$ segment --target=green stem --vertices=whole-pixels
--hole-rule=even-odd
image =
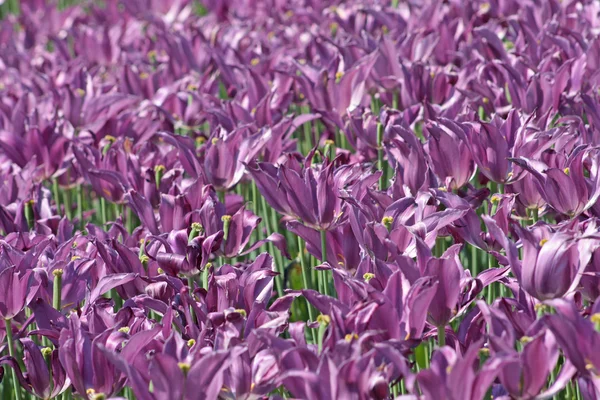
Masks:
[[[106,200],[104,197],[100,197],[101,219],[102,226],[103,228],[107,221],[107,209]]]
[[[6,338],[7,342],[9,351],[9,355],[17,360],[17,355],[15,349],[12,332],[12,323],[10,319],[5,319]],[[20,385],[17,378],[17,374],[15,370],[11,368],[12,381],[13,385],[14,398],[17,400],[21,400],[21,390]]]
[[[326,233],[325,229],[320,231],[321,241],[321,262],[324,263],[327,261],[327,254],[326,237]],[[319,271],[319,276],[322,281],[323,294],[329,296],[329,288],[327,276],[326,271]]]
[[[476,277],[478,273],[478,259],[477,261],[478,252],[476,247],[472,245],[470,245],[470,252],[471,257],[470,261],[471,271],[473,277]]]
[[[63,192],[63,197],[65,208],[65,214],[69,220],[72,220],[72,209],[71,198],[71,194],[69,189],[65,188]]]
[[[126,213],[126,220],[127,232],[128,230],[129,234],[132,234],[135,228],[134,223],[134,214],[132,210],[133,209],[127,208]]]
[[[299,140],[299,151],[303,152],[304,155],[307,155],[311,150],[313,146],[312,143],[312,125],[309,121],[303,125],[304,137],[304,150],[302,150],[302,140]],[[307,105],[302,108],[302,113],[306,114],[310,114],[310,109]]]
[[[383,125],[379,122],[377,125],[377,169],[382,172],[379,178],[379,190],[385,190],[384,184],[385,186],[385,178],[383,172],[383,143],[382,145],[383,139]]]
[[[323,347],[323,342],[327,329],[328,324],[323,322],[319,324],[318,333],[318,353],[322,353]]]
[[[34,200],[30,200],[25,203],[24,212],[28,227],[30,230],[34,228],[35,224],[34,202]]]
[[[445,326],[440,326],[437,328],[438,338],[438,344],[440,348],[444,346],[445,346],[446,342],[445,333]]]
[[[495,284],[493,283],[487,287],[488,293],[487,300],[488,304],[492,304],[493,300],[497,298],[497,296],[495,292]],[[494,260],[492,255],[488,253],[487,252],[488,269],[494,268]]]
[[[528,207],[527,212],[529,223],[529,225],[534,225],[538,220],[538,208],[529,208]]]
[[[304,243],[302,238],[299,236],[297,237],[298,243],[298,255],[300,262],[302,272],[302,276],[303,284],[305,289],[311,289],[312,287],[308,275],[307,265],[306,264],[304,254]],[[315,321],[313,308],[311,304],[307,300],[307,305],[309,317],[310,321]],[[313,341],[313,344],[316,340],[313,329],[310,329]]]
[[[274,255],[274,261],[276,265],[276,270],[279,274],[275,276],[275,286],[279,297],[283,296],[283,278],[285,275],[283,260],[282,256],[275,248],[272,243],[268,243],[269,253]],[[273,233],[273,229],[276,229],[276,223],[274,223],[269,212],[265,198],[261,195],[261,204],[266,226],[267,233],[269,236]],[[273,228],[271,225],[273,222]]]
[[[63,269],[57,269],[52,272],[54,277],[53,286],[53,306],[56,310],[60,311],[61,307],[61,299],[62,281]]]
[[[85,226],[85,223],[83,217],[83,189],[81,184],[80,184],[78,185],[77,186],[77,216],[79,221],[80,229],[83,230]]]
[[[384,153],[382,141],[383,141],[383,131],[384,131],[382,123],[377,123],[377,139],[378,147],[377,151],[378,155],[377,167],[380,172],[381,170],[381,175],[379,179],[379,184],[380,190],[385,190],[385,177],[383,172],[384,160]]]
[[[60,195],[58,181],[55,177],[53,180],[52,188],[53,190],[53,195],[56,205],[56,212],[59,217],[61,213],[60,204]]]
[[[205,267],[202,272],[202,287],[207,290],[208,290],[209,270],[212,266],[212,263],[207,263],[205,266]]]

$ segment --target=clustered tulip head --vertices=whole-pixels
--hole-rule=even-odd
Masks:
[[[3,398],[164,400],[273,399],[595,399],[600,398],[600,193],[600,2],[586,0],[402,1],[131,0],[91,1],[0,0],[0,387]]]

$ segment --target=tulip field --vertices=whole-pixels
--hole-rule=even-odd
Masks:
[[[0,400],[66,399],[187,400],[331,399],[478,400],[600,399],[600,0],[0,0]]]

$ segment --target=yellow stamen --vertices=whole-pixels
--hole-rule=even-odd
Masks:
[[[184,374],[184,375],[188,375],[187,374],[191,368],[191,365],[188,363],[183,362],[179,362],[178,365],[178,366],[180,369]]]
[[[241,315],[245,318],[247,315],[247,314],[246,310],[242,309],[235,309],[235,312]]]
[[[521,337],[520,341],[522,344],[526,344],[531,342],[532,340],[533,342],[533,338],[528,336],[525,336]]]
[[[331,321],[331,319],[328,315],[320,314],[317,318],[317,322],[325,326],[329,325]]]
[[[354,339],[359,339],[359,338],[358,334],[354,333],[350,333],[352,334],[346,334],[345,337],[345,341],[349,343]]]
[[[52,353],[53,352],[52,348],[48,347],[45,347],[41,349],[41,352],[44,358],[48,358]]]
[[[363,275],[363,278],[367,283],[376,276],[374,275],[376,274],[368,272]]]

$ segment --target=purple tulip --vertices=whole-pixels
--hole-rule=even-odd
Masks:
[[[416,379],[424,394],[427,398],[448,399],[479,399],[484,397],[486,392],[495,379],[499,372],[499,368],[504,362],[499,359],[490,359],[479,369],[474,367],[478,358],[481,343],[473,343],[464,354],[458,354],[449,347],[443,347],[434,353],[431,363],[431,368],[420,372]]]
[[[523,246],[523,261],[521,266],[513,265],[513,270],[525,290],[537,299],[542,300],[557,298],[574,289],[581,279],[581,274],[591,258],[593,249],[598,246],[593,239],[581,239],[569,232],[557,232],[548,237],[540,236],[541,230],[531,232],[526,229],[520,229],[519,233]]]
[[[260,163],[250,169],[251,174],[256,180],[257,185],[261,193],[272,207],[281,214],[291,216],[301,221],[305,225],[317,230],[328,230],[340,224],[344,221],[343,205],[338,192],[343,186],[343,177],[336,176],[333,162],[327,162],[320,166],[311,167],[309,159],[305,161],[305,165],[301,165],[290,157],[286,162],[278,166]]]
[[[537,190],[547,203],[560,213],[572,216],[579,215],[594,205],[600,196],[600,175],[598,171],[598,155],[596,150],[587,150],[584,146],[576,148],[565,163],[563,169],[557,168],[550,168],[541,162],[535,162],[526,158],[513,159],[514,162],[520,165],[530,173],[535,179]],[[585,160],[590,158],[591,165],[589,169],[590,179],[585,177]]]
[[[0,290],[6,294],[0,302],[0,316],[4,319],[11,319],[21,312],[26,305],[28,292],[32,288],[31,279],[32,281],[31,270],[23,274],[18,272],[17,267],[11,267],[5,268],[0,271]]]
[[[440,179],[442,186],[451,191],[459,189],[471,180],[475,171],[473,159],[467,146],[454,131],[460,129],[464,129],[460,125],[448,120],[443,120],[427,127],[429,138],[425,148],[432,164],[432,168],[435,173]],[[457,157],[458,153],[462,156]]]

